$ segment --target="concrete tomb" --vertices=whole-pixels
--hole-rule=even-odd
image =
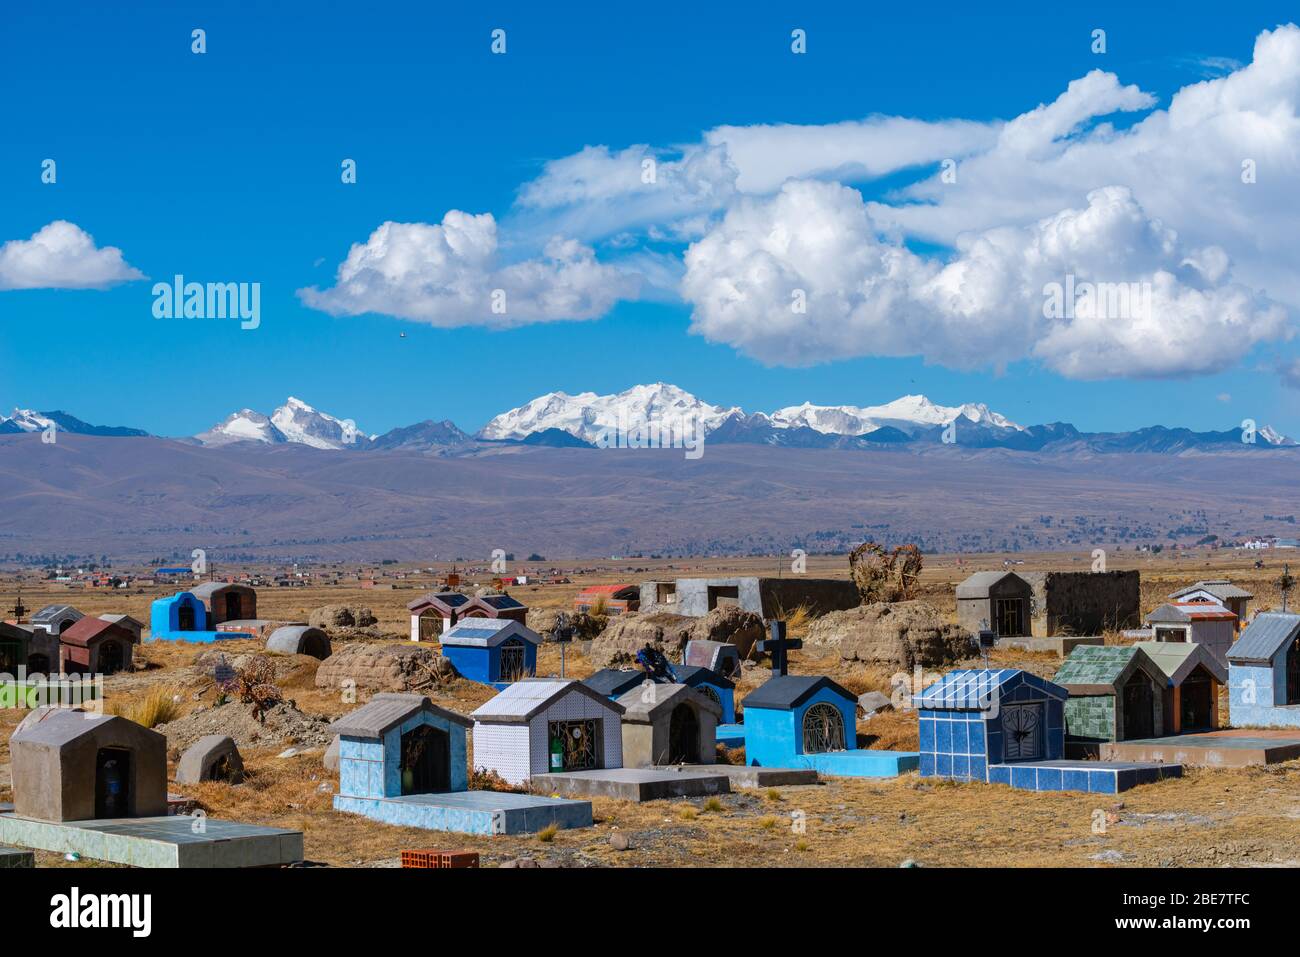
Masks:
[[[1069,697],[1065,705],[1065,757],[1076,758],[1097,756],[1101,743],[1163,736],[1170,727],[1166,719],[1166,675],[1138,645],[1124,646],[1080,646],[1074,649],[1055,675],[1053,681],[1067,690]]]
[[[531,782],[535,789],[563,796],[580,797],[601,797],[638,802],[725,794],[730,792],[729,777],[709,769],[610,768],[597,770],[536,775]]]
[[[202,737],[184,752],[177,766],[175,781],[180,784],[191,784],[207,781],[222,781],[238,785],[243,779],[243,765],[242,758],[232,737],[213,734]]]
[[[302,833],[182,815],[169,815],[166,785],[166,737],[121,717],[45,707],[26,718],[10,739],[14,786],[14,811],[0,814],[0,843],[78,854],[93,859],[144,867],[210,867],[275,866],[303,859]]]
[[[1032,636],[1031,623],[1032,586],[1017,574],[1007,571],[984,571],[972,575],[956,586],[957,621],[967,631],[977,635],[983,628],[991,629],[998,638]]]
[[[1166,676],[1163,706],[1166,731],[1172,734],[1216,730],[1219,726],[1219,692],[1228,682],[1228,668],[1204,646],[1196,643],[1144,641],[1136,644]]]
[[[207,620],[213,628],[224,623],[245,621],[257,619],[257,597],[254,587],[241,584],[209,581],[201,584],[189,591],[202,602],[207,613]]]
[[[617,702],[624,708],[622,723],[623,767],[647,768],[662,765],[712,765],[716,759],[716,728],[722,713],[721,707],[714,701],[684,684],[648,683],[625,693]]]
[[[750,577],[708,578],[688,578],[648,581],[640,583],[640,609],[643,614],[666,612],[689,617],[703,617],[716,608],[732,606],[754,613],[765,619],[776,619],[784,610],[806,605],[815,615],[855,607],[862,601],[853,582],[840,579],[816,579],[797,576],[784,578]]]
[[[744,739],[746,764],[764,767],[800,769],[809,768],[830,776],[892,777],[918,766],[920,755],[915,752],[898,752],[857,748],[856,719],[857,698],[828,677],[781,675],[772,678],[744,699]]]
[[[1137,785],[1182,775],[1182,765],[1064,759],[1066,688],[1019,669],[963,670],[952,671],[912,699],[919,712],[920,776],[1004,784],[1027,790],[1073,790],[1102,793],[1117,793]]]
[[[134,637],[129,629],[101,618],[84,617],[60,633],[60,660],[61,672],[69,674],[97,674],[108,675],[131,670],[133,661]]]
[[[1270,612],[1257,614],[1228,653],[1230,721],[1237,727],[1250,726],[1300,729],[1300,615]]]
[[[340,789],[333,802],[336,810],[359,814],[385,823],[436,830],[478,834],[525,833],[542,829],[554,823],[562,827],[587,827],[593,822],[590,803],[500,792],[468,791],[467,734],[473,723],[462,715],[435,705],[419,694],[380,693],[364,706],[331,725],[339,740]]]
[[[15,813],[22,817],[55,822],[156,816],[166,814],[166,737],[125,718],[81,711],[50,708],[33,714],[10,738]]]
[[[306,625],[297,624],[282,626],[276,629],[267,640],[266,647],[267,651],[283,654],[297,654],[306,655],[322,661],[331,656],[332,650],[330,641],[324,630]]]

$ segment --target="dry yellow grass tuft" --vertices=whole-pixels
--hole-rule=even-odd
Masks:
[[[106,708],[109,713],[119,716],[151,729],[160,724],[165,724],[181,716],[183,712],[179,691],[172,685],[156,685],[142,694],[126,701],[114,700],[108,702]]]
[[[552,822],[537,832],[536,836],[539,841],[543,843],[551,843],[554,839],[559,830],[558,823]]]

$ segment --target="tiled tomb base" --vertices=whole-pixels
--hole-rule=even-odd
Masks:
[[[1100,747],[1101,757],[1107,760],[1175,763],[1188,766],[1231,767],[1274,764],[1300,757],[1300,730],[1231,729],[1210,732],[1192,733],[1168,737],[1103,743]]]
[[[445,793],[412,795],[390,798],[365,798],[336,795],[333,803],[336,810],[365,816],[384,823],[432,830],[484,835],[533,833],[545,829],[553,823],[564,829],[588,827],[593,823],[591,802],[559,799],[535,795],[489,791],[463,791]]]
[[[1004,784],[1021,789],[1043,791],[1071,790],[1085,792],[1115,794],[1142,784],[1153,783],[1162,779],[1182,777],[1182,765],[1107,761],[1052,760],[1007,764],[995,764],[984,768],[982,762],[972,771],[944,764],[944,759],[959,760],[961,756],[925,754],[921,766],[921,776]]]
[[[790,755],[786,767],[797,769],[811,769],[821,775],[837,777],[893,777],[918,768],[920,759],[919,752],[898,752],[881,750],[856,749],[843,751]]]
[[[85,858],[140,867],[167,868],[209,868],[278,866],[303,860],[303,833],[214,819],[178,816],[82,821],[62,823],[44,822],[4,813],[0,815],[0,843],[61,853],[76,853]],[[196,834],[195,825],[200,823],[202,830]]]
[[[712,766],[702,766],[697,771],[668,771],[650,768],[620,768],[535,775],[531,779],[531,786],[538,791],[571,796],[592,796],[639,802],[662,799],[692,797],[730,793],[730,783],[726,774],[716,773]]]
[[[712,773],[726,775],[732,788],[761,788],[778,786],[813,785],[818,783],[818,773],[812,769],[774,768],[751,766],[715,764],[705,765],[658,766],[657,770],[681,773]]]

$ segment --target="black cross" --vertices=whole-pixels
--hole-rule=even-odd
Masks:
[[[775,620],[770,623],[770,637],[757,643],[757,650],[761,653],[767,653],[771,656],[773,676],[782,676],[787,674],[788,660],[788,651],[802,648],[802,640],[786,638],[786,625],[784,621]]]
[[[22,604],[20,593],[17,597],[15,607],[10,611],[15,615],[15,621],[21,621],[28,609]]]

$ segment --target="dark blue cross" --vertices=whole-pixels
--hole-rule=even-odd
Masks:
[[[786,625],[784,621],[775,620],[770,622],[769,631],[770,637],[757,643],[757,650],[761,653],[770,654],[771,658],[773,676],[782,676],[788,674],[788,651],[802,648],[802,640],[787,638],[786,633]]]

